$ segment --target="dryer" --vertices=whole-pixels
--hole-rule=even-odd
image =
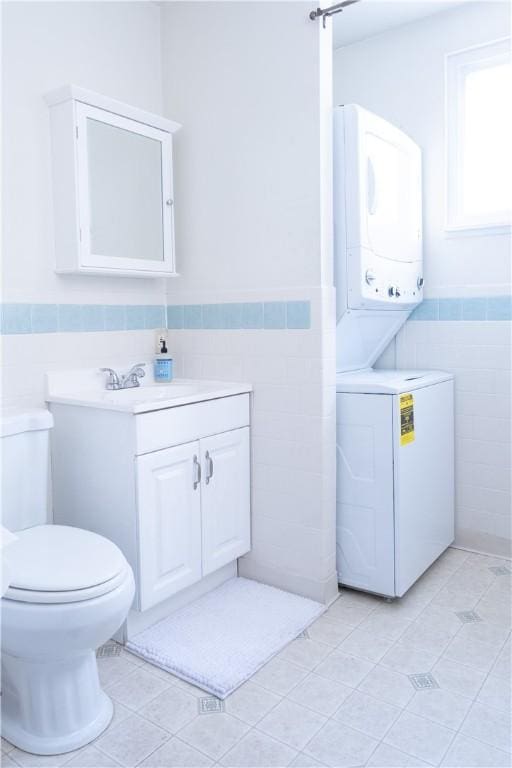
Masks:
[[[407,135],[391,124],[357,105],[335,107],[333,132],[334,182],[334,254],[337,315],[337,372],[370,368],[415,307],[421,302],[423,290],[421,164],[421,150]]]
[[[421,150],[402,130],[357,105],[346,105],[334,109],[334,241],[337,314],[336,353],[337,377],[337,566],[339,583],[391,597],[401,596],[453,540],[454,516],[453,422],[453,380],[450,373],[420,371],[377,371],[372,366],[423,297]]]

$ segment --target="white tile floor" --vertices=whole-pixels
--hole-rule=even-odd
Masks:
[[[67,755],[42,758],[21,751],[2,741],[3,765],[34,766],[82,766],[90,768],[146,766],[157,768],[208,766],[241,767],[308,766],[511,766],[510,694],[511,565],[506,561],[449,549],[402,599],[392,603],[347,590],[309,630],[306,638],[298,638],[223,703],[222,712],[208,712],[207,694],[127,653],[99,659],[100,677],[115,706],[115,717],[107,731],[88,747]],[[432,687],[416,690],[410,677],[417,674],[422,682],[427,672]]]

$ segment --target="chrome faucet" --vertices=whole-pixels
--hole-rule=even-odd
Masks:
[[[140,387],[140,378],[145,377],[145,372],[143,369],[146,363],[137,363],[125,374],[120,376],[116,371],[111,368],[105,367],[100,369],[101,372],[105,372],[109,374],[106,384],[106,390],[118,390],[137,387]]]

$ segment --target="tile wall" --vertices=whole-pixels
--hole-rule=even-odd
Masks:
[[[111,333],[102,331],[38,333],[15,333],[2,336],[1,403],[3,408],[13,407],[18,408],[45,407],[45,375],[47,371],[109,366],[118,369],[128,368],[131,363],[150,359],[155,345],[155,330],[121,330]]]
[[[337,594],[334,539],[335,464],[334,291],[316,289],[304,292],[271,292],[260,302],[249,301],[246,293],[216,304],[170,304],[170,351],[174,354],[177,376],[247,381],[254,387],[252,420],[253,480],[253,508],[252,551],[240,563],[240,573],[326,602]],[[202,311],[202,328],[190,326],[198,321]]]
[[[511,356],[512,326],[510,322],[511,297],[493,297],[488,299],[442,300],[426,300],[399,333],[396,340],[395,363],[398,368],[419,368],[448,370],[455,375],[456,493],[456,545],[496,555],[511,556]],[[456,311],[456,319],[444,319],[448,313],[452,317]]]

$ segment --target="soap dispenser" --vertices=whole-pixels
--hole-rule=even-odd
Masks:
[[[160,347],[160,352],[156,357],[154,363],[154,376],[155,382],[171,382],[173,378],[173,358],[168,353],[165,339],[161,338],[159,341]]]

